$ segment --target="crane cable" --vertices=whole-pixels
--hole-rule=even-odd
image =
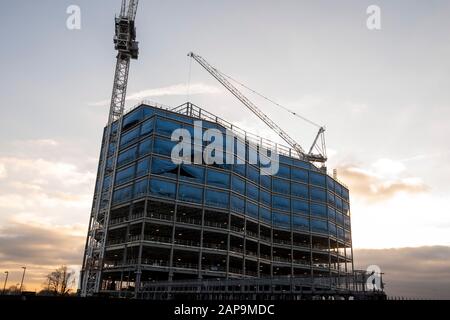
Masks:
[[[286,107],[278,103],[273,100],[254,90],[250,88],[244,84],[218,70],[214,68],[214,70],[230,80],[243,87],[255,94],[288,112],[297,117],[310,124],[319,128],[323,128],[324,127],[300,115]]]

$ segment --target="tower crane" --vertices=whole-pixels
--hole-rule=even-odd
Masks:
[[[99,292],[101,281],[101,272],[105,251],[106,239],[112,195],[112,185],[114,178],[118,149],[118,142],[120,138],[120,131],[115,124],[121,125],[122,117],[124,110],[130,63],[131,59],[137,59],[139,51],[136,39],[135,18],[139,0],[122,0],[120,14],[115,17],[115,35],[113,40],[117,53],[114,79],[108,120],[103,139],[93,202],[83,260],[80,283],[82,296],[91,296]],[[107,161],[112,154],[111,163]]]
[[[327,157],[324,136],[325,128],[319,125],[319,130],[309,151],[306,153],[299,143],[289,136],[289,134],[280,127],[264,113],[252,102],[237,89],[228,79],[232,79],[211,65],[202,57],[190,51],[187,55],[197,62],[218,81],[243,104],[249,109],[284,140],[292,149],[296,151],[301,159],[312,162],[326,163]],[[264,98],[281,107],[282,106],[263,96]],[[297,115],[299,117],[311,123],[311,121]],[[288,111],[295,115],[296,115],[293,111]],[[316,153],[312,153],[315,151],[319,151]]]

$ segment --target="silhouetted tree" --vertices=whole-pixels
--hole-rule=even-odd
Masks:
[[[55,295],[68,295],[72,288],[75,283],[75,272],[72,270],[68,270],[67,266],[64,265],[47,275],[47,281],[43,284],[45,288],[43,291],[48,293],[52,293]]]

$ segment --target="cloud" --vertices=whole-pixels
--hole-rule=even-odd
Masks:
[[[127,101],[134,100],[142,100],[147,98],[165,96],[172,96],[187,95],[188,93],[192,95],[203,94],[217,94],[222,92],[222,90],[215,86],[208,85],[201,83],[194,83],[189,86],[185,84],[179,84],[163,87],[143,90],[129,94],[128,94],[126,99]],[[90,106],[104,106],[109,104],[111,100],[102,100],[100,101],[94,102],[87,104]]]
[[[7,177],[7,175],[6,166],[2,163],[0,163],[0,179]]]
[[[9,286],[21,281],[20,280],[22,266],[27,266],[25,285],[28,290],[39,290],[47,274],[56,268],[61,265],[68,265],[72,268],[78,269],[81,263],[84,246],[86,226],[80,224],[66,225],[55,225],[47,221],[43,221],[32,215],[27,216],[21,216],[11,219],[0,228],[0,269],[10,271]]]
[[[367,168],[361,168],[361,166],[350,164],[342,165],[338,167],[339,179],[343,180],[349,187],[353,195],[368,201],[382,201],[393,197],[397,194],[402,193],[414,194],[426,192],[430,188],[418,177],[406,176],[406,166],[401,162],[388,159],[379,159]]]
[[[374,264],[379,266],[384,274],[382,279],[386,284],[385,290],[389,296],[416,298],[439,299],[450,299],[450,247],[446,246],[428,246],[424,247],[387,249],[354,249],[355,269],[366,269],[367,266]]]

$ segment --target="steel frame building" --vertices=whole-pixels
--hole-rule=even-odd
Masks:
[[[112,200],[107,209],[106,242],[99,267],[101,276],[98,294],[117,296],[153,297],[165,298],[160,289],[162,284],[168,292],[176,290],[178,281],[190,281],[201,292],[199,281],[243,281],[269,281],[291,279],[306,291],[314,291],[316,279],[328,279],[327,290],[358,290],[354,277],[350,219],[349,191],[344,185],[313,164],[303,160],[292,150],[251,134],[190,103],[169,110],[151,103],[142,103],[113,123],[111,132],[119,138],[110,142],[105,172],[99,164],[94,198],[113,191]],[[171,151],[176,142],[169,140],[173,130],[180,128],[191,130],[194,120],[202,120],[204,127],[232,130],[246,148],[245,164],[216,164],[212,165],[176,164],[170,160]],[[279,172],[274,176],[260,175],[258,165],[248,164],[248,151],[254,141],[277,152],[279,156]],[[81,278],[88,267],[86,258],[82,269]],[[256,287],[261,288],[271,282],[265,282]],[[221,288],[228,291],[228,284]]]

